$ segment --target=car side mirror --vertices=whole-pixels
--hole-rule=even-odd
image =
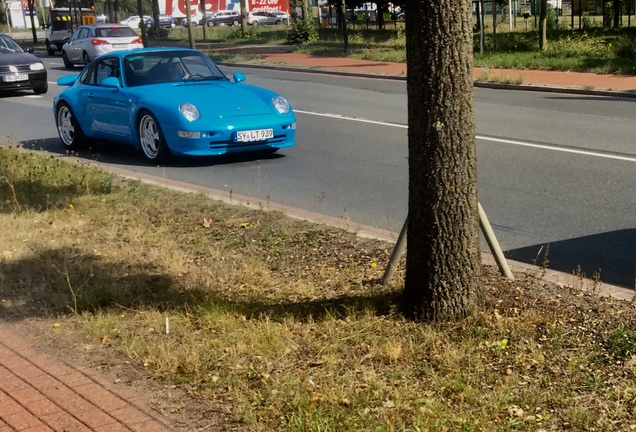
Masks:
[[[34,52],[34,48],[30,47],[29,47],[24,50],[28,53],[32,53]]]
[[[102,80],[100,85],[103,87],[119,89],[121,88],[121,85],[119,79],[115,77],[109,77]]]
[[[246,80],[246,76],[242,73],[240,72],[234,72],[233,74],[233,78],[235,83],[239,83],[244,81]]]

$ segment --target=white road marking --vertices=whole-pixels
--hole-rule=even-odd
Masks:
[[[544,144],[537,144],[528,142],[476,135],[476,139],[505,144],[567,153],[609,159],[632,162],[636,162],[636,156],[632,156],[620,155],[595,151],[584,150],[555,146]],[[304,114],[358,122],[373,124],[398,128],[407,129],[407,125],[394,123],[377,121],[359,118],[349,117],[340,114],[322,113],[313,112],[294,109],[294,112]]]

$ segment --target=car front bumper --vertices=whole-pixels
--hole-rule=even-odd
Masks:
[[[47,71],[35,71],[37,72],[22,73],[28,75],[28,80],[12,81],[13,77],[20,74],[0,74],[0,91],[23,90],[28,90],[40,87],[44,87],[47,83]]]

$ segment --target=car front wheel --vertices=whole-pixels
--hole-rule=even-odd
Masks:
[[[147,160],[154,163],[160,163],[165,161],[170,156],[170,152],[168,148],[164,136],[156,119],[150,112],[146,111],[141,114],[138,124],[138,128],[139,144]]]
[[[241,23],[237,20],[234,20],[232,23],[233,26],[237,26]]]
[[[53,47],[48,40],[45,42],[47,54],[50,56],[52,56],[54,55],[56,50]]]
[[[48,83],[45,82],[43,85],[34,86],[33,89],[34,93],[37,95],[46,93],[48,90]]]
[[[62,102],[58,105],[56,119],[56,124],[59,136],[66,148],[71,150],[80,148],[85,144],[86,138],[70,106],[66,102]]]

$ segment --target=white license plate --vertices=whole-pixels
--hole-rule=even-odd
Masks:
[[[5,82],[9,82],[26,81],[28,80],[28,75],[26,74],[20,74],[16,75],[13,75],[5,76],[4,79]]]
[[[113,47],[116,48],[124,48],[128,46],[128,44],[113,44]]]
[[[263,141],[268,139],[273,138],[274,134],[273,133],[273,129],[265,129],[244,131],[236,132],[236,142],[246,142]]]

